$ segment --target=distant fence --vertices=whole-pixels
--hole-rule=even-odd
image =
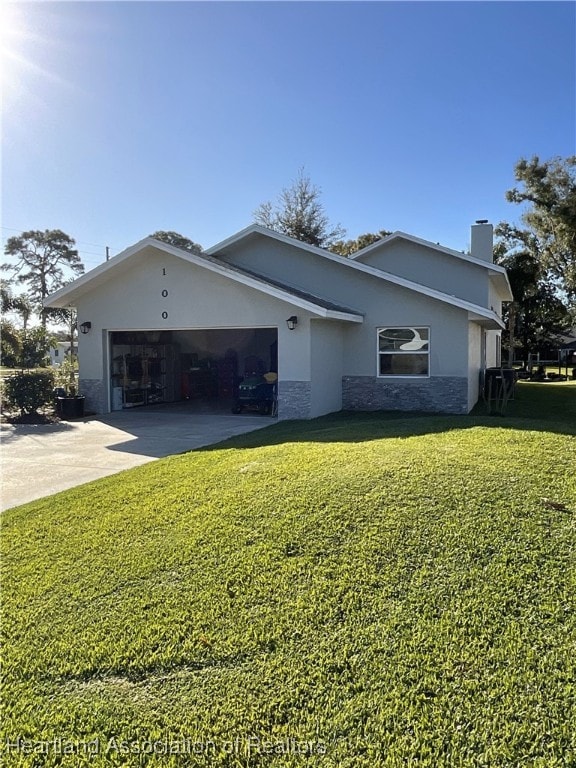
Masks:
[[[515,360],[512,367],[516,369],[520,378],[524,379],[537,380],[571,379],[576,381],[576,354],[562,358],[547,359],[534,355],[529,357],[528,361],[524,360]]]
[[[515,359],[513,363],[514,366],[545,366],[572,367],[576,366],[576,350],[568,348],[557,351],[557,356],[546,358],[537,353],[531,353],[526,357]]]

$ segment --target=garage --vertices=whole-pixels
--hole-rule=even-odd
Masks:
[[[256,231],[246,244],[240,236],[241,251],[266,259],[265,273],[227,261],[237,256],[236,237],[218,252],[190,253],[148,237],[53,294],[45,305],[77,309],[79,329],[79,385],[87,411],[95,414],[125,411],[150,414],[153,409],[203,414],[230,414],[231,410],[274,415],[280,420],[316,417],[342,408],[342,368],[347,327],[363,324],[363,314],[306,291],[304,282],[296,286],[267,275],[277,260],[295,265],[289,282],[299,281],[296,267],[301,244],[289,245],[290,254],[276,253],[268,232]],[[325,281],[324,255],[316,254],[323,261],[317,265],[319,278]]]
[[[245,410],[275,413],[278,364],[278,332],[276,327],[259,327],[255,328],[225,328],[109,331],[110,408],[115,411],[171,403],[189,403],[194,410],[216,413]]]

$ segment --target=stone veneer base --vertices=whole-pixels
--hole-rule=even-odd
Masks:
[[[310,418],[311,399],[311,383],[308,381],[290,381],[280,380],[278,383],[278,420],[301,419],[306,419]]]
[[[79,379],[79,394],[85,396],[85,413],[89,413],[102,414],[107,412],[107,408],[104,399],[104,389],[102,380],[96,379]]]
[[[367,376],[345,376],[342,381],[343,391],[343,410],[361,411],[382,410],[414,411],[461,414],[468,413],[468,379],[463,377],[431,377],[427,379],[409,380],[411,379],[393,380]]]
[[[345,376],[342,380],[342,409],[354,411],[391,410],[464,414],[468,412],[468,380],[463,377],[432,377],[428,379],[411,380],[407,379],[391,381],[369,376]],[[278,420],[310,419],[311,399],[311,383],[307,381],[282,381],[278,382]],[[107,406],[104,400],[104,390],[103,381],[96,379],[79,379],[79,393],[85,396],[85,413],[103,414],[107,412]]]

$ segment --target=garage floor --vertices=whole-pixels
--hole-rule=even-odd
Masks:
[[[50,425],[1,425],[2,447],[2,478],[1,510],[7,509],[109,475],[170,455],[184,452],[216,443],[236,435],[256,430],[276,423],[276,419],[247,413],[232,415],[229,409],[215,415],[213,407],[207,413],[208,404],[196,401],[185,402],[125,410],[106,415]]]

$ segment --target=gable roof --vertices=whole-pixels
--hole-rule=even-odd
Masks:
[[[500,317],[492,310],[373,267],[357,262],[258,225],[253,224],[199,254],[189,252],[150,237],[145,238],[49,296],[43,304],[47,307],[62,307],[73,306],[78,297],[109,279],[109,272],[123,267],[145,248],[151,246],[196,265],[205,268],[309,311],[323,318],[363,323],[363,314],[359,311],[337,305],[324,298],[316,296],[282,282],[231,264],[215,255],[224,253],[226,248],[256,236],[267,237],[314,254],[327,260],[341,264],[350,269],[368,274],[379,279],[466,311],[471,319],[489,328],[501,329],[505,327]],[[493,266],[482,261],[482,266]]]
[[[404,240],[436,251],[489,270],[489,275],[495,278],[500,288],[504,293],[509,295],[509,298],[503,300],[513,300],[513,297],[506,270],[505,268],[492,262],[474,257],[470,254],[463,253],[409,234],[401,231],[395,231],[389,235],[380,239],[349,256],[348,258],[354,261],[362,258],[378,248],[392,243],[397,240]]]
[[[498,315],[492,310],[445,293],[374,267],[367,265],[300,241],[278,232],[253,224],[203,252],[212,256],[218,254],[224,255],[227,248],[238,244],[255,236],[264,236],[304,250],[319,256],[327,260],[341,264],[351,269],[356,270],[437,300],[468,311],[470,318],[479,322],[491,324],[495,322],[494,328],[505,328],[504,324]],[[473,260],[486,268],[495,266],[478,259]],[[507,282],[506,271],[501,267],[496,268],[503,272]],[[456,252],[450,252],[457,255],[463,255]],[[425,245],[427,241],[419,241]]]
[[[325,319],[342,320],[359,323],[363,322],[363,316],[361,312],[338,305],[324,298],[310,294],[277,281],[265,278],[258,274],[212,257],[204,253],[196,254],[170,245],[154,238],[147,237],[50,295],[44,302],[45,307],[60,307],[73,306],[75,301],[83,294],[108,280],[112,271],[116,271],[130,261],[146,247],[153,247],[188,262],[225,276],[231,279],[306,310]]]
[[[319,255],[336,255],[327,250],[296,239],[284,234],[257,224],[252,224],[202,252],[206,255],[213,255],[222,252],[225,248],[247,239],[253,235],[262,235],[281,242],[291,245],[295,245],[301,249]]]

